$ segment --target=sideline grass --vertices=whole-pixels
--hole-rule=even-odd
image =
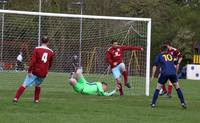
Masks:
[[[33,94],[33,87],[27,89],[18,104],[13,104],[12,99],[18,86],[19,86],[25,77],[25,73],[0,72],[0,123],[103,123],[170,123],[196,123],[200,122],[200,98],[199,93],[200,81],[191,81],[181,80],[180,84],[183,88],[183,92],[188,104],[188,108],[185,110],[180,107],[178,101],[175,91],[173,89],[173,94],[171,99],[164,97],[160,97],[158,100],[158,105],[155,109],[151,109],[149,105],[151,100],[152,95],[155,85],[155,81],[151,86],[151,97],[141,96],[128,96],[120,97],[116,96],[112,97],[85,96],[75,93],[71,87],[67,83],[67,77],[63,74],[50,73],[46,80],[44,82],[42,86],[41,101],[39,104],[34,104],[32,100]]]

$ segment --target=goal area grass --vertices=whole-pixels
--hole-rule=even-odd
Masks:
[[[156,108],[152,109],[150,106],[151,99],[153,94],[156,82],[156,78],[151,85],[150,90],[150,94],[149,98],[144,95],[126,95],[122,97],[119,96],[107,97],[92,96],[77,94],[68,83],[68,75],[63,73],[50,73],[42,85],[41,98],[41,102],[38,104],[33,103],[33,99],[34,89],[33,87],[26,89],[20,100],[17,104],[12,104],[12,98],[14,97],[16,90],[22,82],[26,74],[27,73],[21,72],[0,72],[0,123],[45,123],[113,123],[168,123],[172,122],[181,123],[189,123],[200,122],[200,98],[199,93],[200,81],[180,80],[180,84],[182,88],[188,107],[187,109],[182,109],[179,103],[176,93],[175,89],[173,89],[173,93],[170,99],[165,96],[158,98],[158,103]]]

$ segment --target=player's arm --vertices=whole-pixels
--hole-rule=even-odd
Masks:
[[[49,62],[49,70],[51,68],[53,60],[54,54],[53,54]]]
[[[181,63],[183,59],[182,55],[179,50],[176,50],[175,53],[177,55],[178,59],[176,66],[176,71],[178,74],[180,63]]]
[[[180,57],[177,62],[176,67],[176,73],[178,73],[181,61],[182,61],[182,57]]]
[[[115,93],[117,92],[113,91],[110,93],[104,92],[103,87],[102,89],[102,84],[97,84],[97,86],[98,92],[97,90],[97,95],[102,96],[110,96]]]
[[[152,82],[155,76],[155,75],[157,68],[158,64],[159,66],[159,55],[157,55],[155,59],[153,64],[152,71],[151,82]]]
[[[34,49],[33,56],[32,54],[31,60],[29,64],[29,66],[28,73],[32,73],[32,70],[36,62],[37,58],[36,53],[36,49]]]
[[[110,92],[111,93],[105,92],[105,96],[112,96],[117,92],[116,89]]]
[[[102,87],[102,84],[97,84],[97,95],[102,96],[106,96],[107,95],[106,92],[105,93]]]
[[[180,63],[182,62],[183,58],[181,54],[179,53],[178,57],[178,61],[176,69],[178,73]]]
[[[100,91],[99,89],[98,95],[101,96],[106,96],[107,95],[106,92],[102,91],[104,90]]]
[[[109,92],[106,92],[102,91],[97,94],[100,96],[112,96],[118,91],[116,89],[112,91],[108,93]]]
[[[132,50],[136,50],[143,51],[145,49],[143,47],[131,46],[121,46],[122,50],[125,51]]]
[[[155,73],[157,69],[157,66],[155,65],[153,65],[152,72],[151,82],[152,82],[155,76]]]
[[[98,87],[99,92],[98,93],[99,96],[113,96],[119,89],[119,87],[117,85],[116,88],[112,91],[108,93],[109,92],[103,92],[105,91],[101,88],[103,87]]]
[[[119,86],[115,86],[117,87],[112,91],[108,93],[106,92],[105,91],[105,96],[112,96],[118,91],[120,87]]]
[[[106,60],[112,67],[113,63],[112,58],[111,59],[111,55],[108,50],[106,53]]]

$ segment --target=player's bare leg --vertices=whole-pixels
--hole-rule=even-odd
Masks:
[[[76,71],[80,65],[79,64],[79,59],[77,55],[74,55],[73,58],[73,60],[72,64],[74,68],[75,73]]]
[[[34,100],[35,103],[39,103],[40,99],[40,97],[41,87],[38,85],[36,86],[35,87]]]
[[[151,107],[154,108],[156,107],[156,102],[158,98],[159,94],[159,92],[161,88],[163,85],[159,83],[157,83],[157,86],[155,90],[154,95],[152,99]]]
[[[82,69],[76,69],[78,70],[74,73],[73,74],[69,80],[69,82],[71,86],[75,86],[76,82],[77,84],[77,80],[78,80],[83,76],[82,73]]]
[[[21,85],[16,92],[16,94],[13,100],[13,102],[18,102],[19,99],[23,93],[26,88],[24,85]]]
[[[75,74],[74,73],[74,77],[77,81],[78,80],[83,76],[82,72],[83,73],[82,69],[80,68],[78,69],[77,70]]]
[[[120,82],[120,78],[118,78],[117,80],[116,78],[117,85],[119,88],[120,96],[123,96],[124,94],[122,84]]]
[[[167,92],[165,84],[163,84],[162,87],[162,89],[160,89],[159,95],[162,96],[166,94]],[[161,76],[161,73],[159,73],[158,78]],[[161,71],[161,67],[159,70]]]
[[[177,81],[176,83],[173,83],[174,87],[176,88],[177,94],[181,103],[181,105],[183,108],[187,108],[184,98],[184,97],[181,90],[179,85]]]
[[[170,80],[168,80],[168,88],[167,95],[170,99],[172,97],[171,94],[172,94],[172,90],[173,86]]]
[[[124,85],[129,88],[131,88],[130,82],[129,84],[128,81],[128,72],[127,72],[124,64],[121,64],[120,68],[121,70],[121,72],[124,78]]]

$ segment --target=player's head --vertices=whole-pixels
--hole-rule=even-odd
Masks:
[[[166,40],[163,45],[165,45],[169,48],[167,49],[170,49],[172,48],[171,41],[170,40]]]
[[[115,46],[113,47],[118,46],[118,41],[113,39],[111,42],[112,46]]]
[[[23,54],[21,50],[19,53],[21,56]]]
[[[46,36],[43,36],[41,40],[41,43],[44,44],[48,44],[49,40],[50,39]]]
[[[163,52],[167,52],[168,50],[168,46],[167,45],[163,45],[162,47],[161,45],[160,51]]]
[[[107,90],[107,83],[105,82],[100,82],[102,83],[102,87],[105,93]]]

